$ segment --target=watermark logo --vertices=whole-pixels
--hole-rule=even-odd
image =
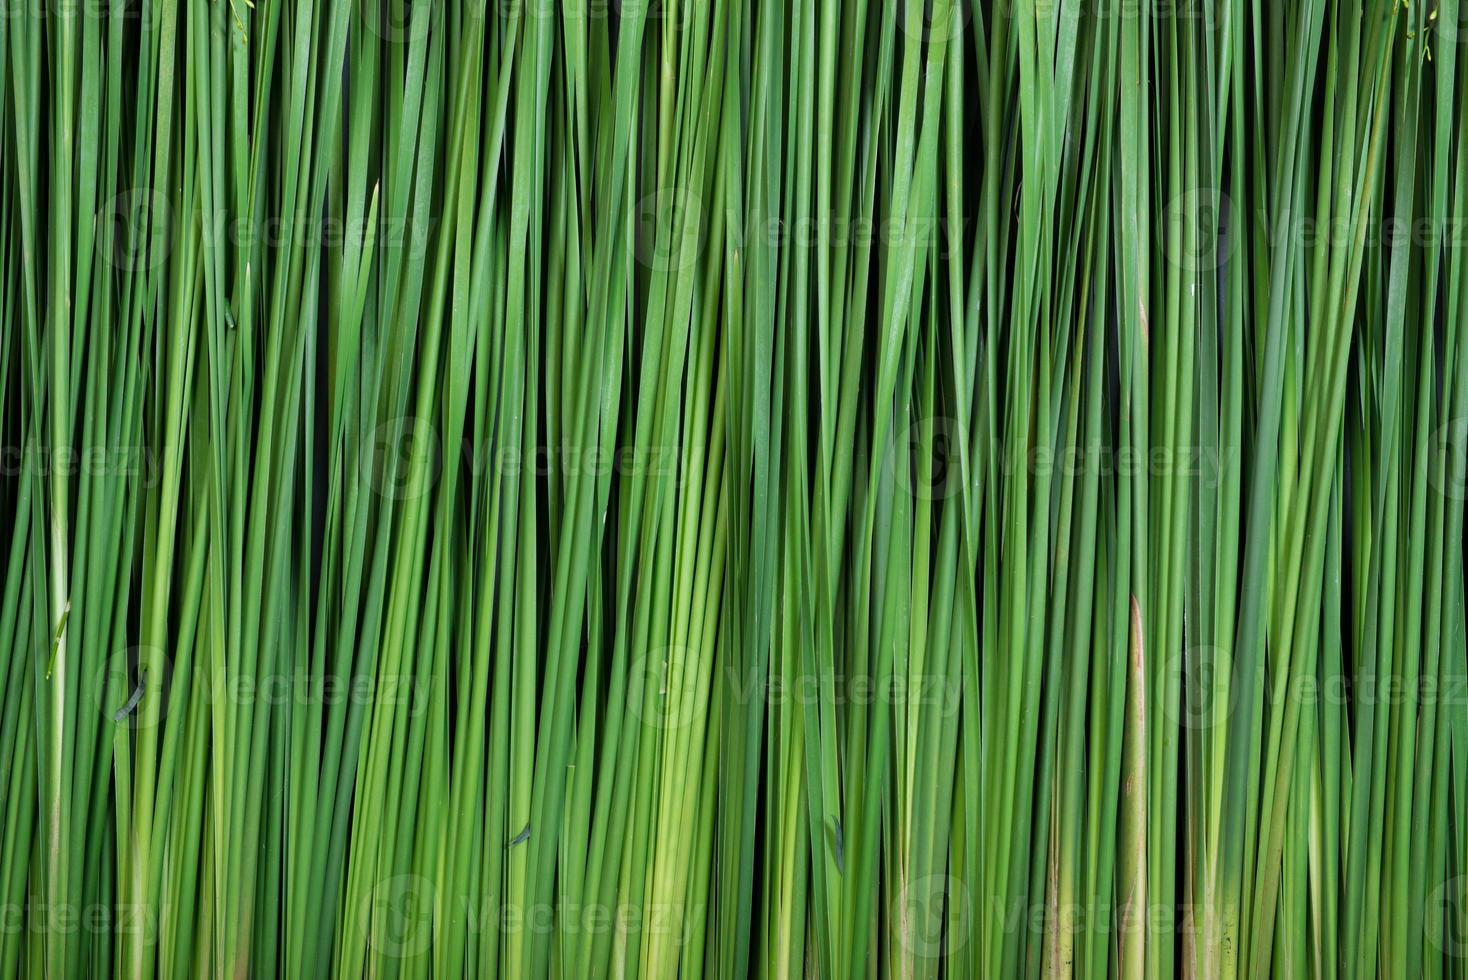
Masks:
[[[914,499],[928,501],[941,501],[963,490],[962,451],[967,439],[966,429],[959,420],[950,417],[936,416],[916,421],[900,434],[894,447],[895,453],[906,453],[906,465],[899,465],[896,458],[891,459],[897,484]]]
[[[1468,955],[1468,919],[1464,916],[1468,908],[1468,876],[1459,875],[1446,880],[1431,892],[1427,897],[1424,909],[1424,932],[1429,945],[1455,959]]]
[[[914,958],[929,959],[938,958],[960,950],[967,944],[972,924],[972,901],[967,887],[959,878],[944,874],[931,874],[908,881],[894,898],[891,910],[892,919],[897,925],[897,938],[903,949]]]
[[[31,473],[41,476],[59,475],[74,478],[97,478],[120,477],[145,488],[155,488],[158,484],[161,468],[157,451],[144,445],[98,445],[51,447],[32,442],[23,447],[9,443],[0,448],[0,476],[15,477]]]
[[[81,904],[66,902],[25,901],[0,903],[0,935],[18,935],[29,933],[35,936],[135,937],[147,944],[155,943],[158,933],[159,916],[154,906],[135,903],[93,903]]]
[[[410,43],[421,40],[427,33],[434,15],[434,0],[359,0],[359,14],[366,30],[385,41],[397,44]]]
[[[1164,704],[1164,713],[1172,725],[1187,730],[1200,731],[1210,729],[1230,716],[1237,700],[1237,687],[1228,683],[1224,704],[1219,704],[1215,696],[1219,684],[1228,680],[1222,650],[1213,646],[1193,646],[1168,656],[1165,666],[1167,682],[1176,683],[1179,694],[1176,702]]]
[[[437,432],[431,424],[414,416],[400,416],[381,423],[365,438],[359,450],[358,467],[360,479],[375,493],[389,500],[404,501],[415,499],[428,491],[437,480],[442,462]]]
[[[1428,466],[1430,485],[1447,499],[1461,501],[1468,497],[1468,452],[1463,451],[1468,442],[1468,418],[1456,418],[1447,422],[1435,432],[1429,445],[1431,456]],[[1435,460],[1439,452],[1443,453],[1444,466],[1439,468]]]
[[[367,941],[370,948],[379,955],[392,958],[410,958],[427,952],[431,946],[437,902],[433,884],[425,876],[406,874],[392,877],[377,883],[365,900],[364,917],[367,923]]]
[[[96,215],[96,235],[107,261],[117,270],[130,273],[148,271],[157,267],[167,259],[171,242],[171,207],[167,196],[161,192],[144,188],[134,188],[114,195],[102,204]]]
[[[97,709],[114,725],[134,731],[145,731],[155,729],[167,715],[173,670],[172,660],[163,650],[150,646],[135,646],[118,651],[101,665],[93,683]]]
[[[909,37],[927,44],[953,42],[964,32],[972,15],[971,0],[898,0],[896,14],[898,27]]]
[[[638,200],[635,216],[635,254],[639,263],[654,272],[672,273],[684,270],[696,262],[703,248],[705,215],[703,206],[697,194],[683,186],[665,187]]]
[[[698,684],[699,670],[695,651],[688,647],[673,645],[649,650],[634,658],[628,680],[628,707],[632,715],[651,727],[663,730],[675,730],[685,728],[699,718],[706,708],[706,702],[700,703]]]
[[[1430,28],[1436,34],[1439,44],[1448,45],[1457,45],[1468,39],[1468,3],[1458,0],[1453,11],[1448,11],[1442,0],[1430,0],[1429,19]]]
[[[1165,251],[1168,261],[1183,272],[1193,273],[1217,270],[1226,261],[1227,239],[1225,226],[1229,205],[1228,197],[1214,188],[1196,188],[1173,197],[1164,212]]]
[[[1237,463],[1237,450],[1202,445],[1154,446],[1142,448],[1071,444],[1058,446],[1029,443],[1011,444],[1000,442],[971,449],[968,456],[968,479],[975,480],[984,467],[997,467],[996,472],[1005,479],[1078,479],[1089,476],[1134,478],[1172,476],[1195,479],[1204,487],[1219,487],[1227,469]],[[897,434],[885,462],[888,477],[899,488],[918,500],[943,500],[963,490],[964,478],[961,452],[969,435],[964,423],[954,418],[936,416],[916,421]]]

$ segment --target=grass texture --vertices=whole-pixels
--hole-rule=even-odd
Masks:
[[[0,978],[697,978],[1443,978],[1468,977],[1468,670],[1464,570],[1468,453],[1468,87],[1456,64],[1468,38],[1466,0],[141,0],[5,0],[0,57]]]

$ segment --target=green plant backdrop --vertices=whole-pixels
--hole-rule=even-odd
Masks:
[[[1464,578],[1468,451],[1468,86],[1456,66],[1468,37],[1468,0],[251,0],[0,0],[0,979],[712,977],[1438,980],[1468,976],[1468,665]]]

